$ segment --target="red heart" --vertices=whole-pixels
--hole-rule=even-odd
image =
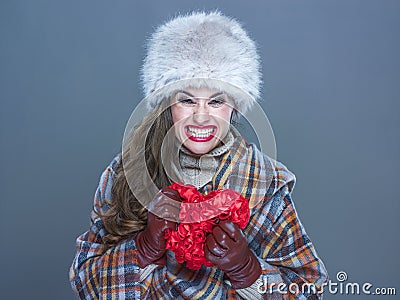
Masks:
[[[186,266],[191,269],[198,270],[202,265],[209,266],[213,266],[204,256],[204,251],[206,235],[211,232],[214,226],[221,220],[226,219],[237,224],[242,229],[248,224],[250,213],[248,202],[243,196],[233,190],[227,189],[215,190],[207,195],[203,195],[192,185],[186,185],[175,182],[168,187],[178,191],[182,199],[181,210],[179,215],[181,222],[178,226],[177,231],[167,230],[165,234],[167,248],[175,253],[176,260],[180,263],[186,262]]]

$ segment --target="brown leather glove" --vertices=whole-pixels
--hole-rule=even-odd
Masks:
[[[207,236],[205,250],[205,257],[211,262],[223,271],[230,281],[234,289],[241,289],[251,286],[261,274],[261,267],[259,262],[252,251],[251,251],[243,234],[239,227],[234,223],[226,221],[223,221],[216,226],[215,226],[212,233]]]
[[[165,254],[166,250],[166,244],[164,236],[164,231],[169,228],[173,230],[176,230],[179,213],[180,207],[180,203],[175,201],[181,201],[179,194],[176,190],[168,188],[164,188],[157,195],[153,201],[150,211],[148,211],[147,216],[148,216],[146,228],[134,237],[138,254],[138,264],[141,269],[151,264],[166,265],[166,260]],[[176,200],[172,202],[170,199]]]

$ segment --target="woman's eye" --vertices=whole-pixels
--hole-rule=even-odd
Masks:
[[[192,100],[194,99],[186,98],[182,98],[178,100],[179,102],[185,105],[192,105],[196,103]]]
[[[218,107],[224,104],[225,102],[226,101],[222,98],[214,98],[216,99],[212,99],[209,103],[209,105],[214,107]]]

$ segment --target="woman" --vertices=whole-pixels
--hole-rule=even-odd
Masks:
[[[327,280],[327,273],[297,215],[291,197],[296,178],[285,166],[259,151],[255,145],[246,143],[232,124],[235,117],[248,111],[259,97],[260,75],[259,57],[255,45],[238,22],[217,12],[207,13],[202,12],[178,17],[159,27],[151,38],[142,70],[143,85],[146,96],[143,102],[149,110],[139,124],[129,125],[125,133],[122,154],[117,155],[102,175],[95,195],[91,229],[77,238],[77,252],[70,271],[71,284],[81,299],[264,299],[322,299],[321,288]],[[224,220],[217,224],[205,238],[204,255],[211,265],[194,270],[177,261],[174,253],[167,249],[165,234],[176,230],[179,224],[181,195],[169,187],[174,180],[193,185],[204,195],[216,190],[228,189],[236,191],[247,199],[250,210],[250,220],[242,231],[234,222]]]

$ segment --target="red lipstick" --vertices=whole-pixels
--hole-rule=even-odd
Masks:
[[[217,128],[216,126],[197,126],[189,125],[185,127],[185,132],[188,138],[193,141],[198,142],[207,142],[214,138]],[[204,137],[203,136],[199,136],[199,134],[195,132],[193,132],[197,130],[210,130],[211,132],[210,134]],[[194,129],[195,130],[190,130],[190,129]]]

